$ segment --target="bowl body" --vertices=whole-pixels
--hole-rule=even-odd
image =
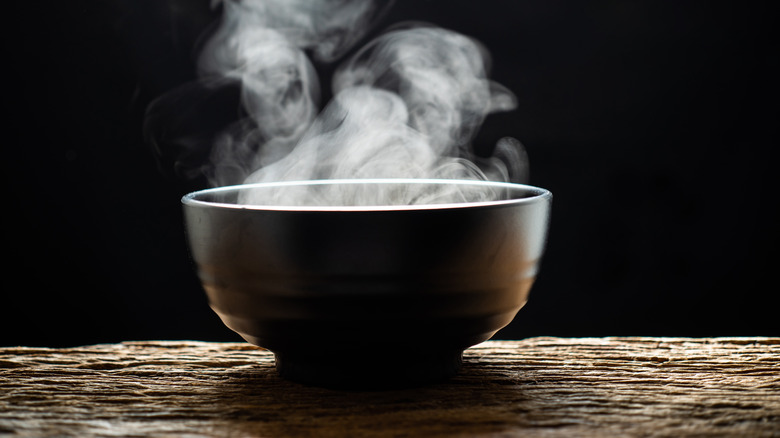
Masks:
[[[389,386],[424,383],[448,377],[458,371],[462,350],[488,339],[510,322],[527,300],[545,245],[552,194],[543,189],[516,184],[436,180],[350,180],[343,181],[261,184],[219,188],[192,193],[183,198],[186,229],[191,253],[211,306],[224,323],[247,341],[275,353],[277,369],[284,377],[316,385],[343,387]],[[498,201],[408,206],[329,207],[241,205],[237,200],[245,190],[275,190],[282,186],[317,184],[405,185],[414,184],[484,184],[501,193]]]

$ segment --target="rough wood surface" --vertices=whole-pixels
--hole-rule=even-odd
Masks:
[[[0,434],[19,436],[315,436],[521,436],[542,437],[573,436],[733,436],[780,437],[780,338],[726,338],[704,339],[664,338],[535,338],[519,341],[493,341],[468,349],[462,374],[448,382],[415,389],[372,392],[346,392],[309,387],[281,380],[275,373],[272,354],[244,343],[140,342],[61,349],[0,347]]]

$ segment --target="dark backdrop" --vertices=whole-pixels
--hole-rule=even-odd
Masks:
[[[486,145],[507,134],[523,141],[530,157],[531,183],[552,190],[555,196],[548,251],[529,303],[498,337],[614,335],[780,335],[777,319],[778,203],[776,171],[778,51],[771,41],[775,19],[765,3],[730,1],[399,1],[379,27],[411,19],[431,22],[479,38],[493,53],[493,78],[518,94],[518,110],[490,117],[476,141]],[[216,19],[205,0],[106,0],[62,2],[14,2],[4,15],[5,123],[3,208],[5,262],[0,345],[72,345],[142,339],[238,340],[209,309],[186,252],[179,199],[184,193],[203,186],[168,175],[141,137],[143,114],[151,99],[194,78],[193,51],[199,36]]]

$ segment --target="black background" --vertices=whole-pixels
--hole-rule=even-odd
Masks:
[[[772,40],[776,19],[766,3],[730,1],[399,1],[377,29],[404,20],[424,20],[480,39],[493,53],[493,78],[518,94],[519,108],[513,112],[491,116],[477,139],[478,145],[492,144],[505,134],[523,141],[530,157],[531,183],[552,190],[555,196],[548,251],[529,303],[497,338],[519,338],[538,335],[658,335],[681,336],[779,335],[776,271],[778,265],[777,118],[778,51]],[[205,0],[106,0],[62,2],[13,2],[4,13],[5,120],[3,209],[5,262],[0,345],[73,345],[143,339],[239,340],[208,307],[185,248],[179,198],[202,185],[168,175],[142,138],[143,113],[151,100],[193,78],[196,40],[217,17]]]

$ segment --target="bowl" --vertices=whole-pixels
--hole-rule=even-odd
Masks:
[[[480,181],[396,179],[392,180],[334,180],[254,184],[216,188],[190,193],[182,198],[189,249],[210,305],[224,324],[250,343],[274,352],[277,372],[286,379],[319,386],[345,388],[372,388],[414,386],[444,380],[458,373],[464,349],[487,340],[511,322],[528,298],[545,246],[552,195],[546,189],[518,184]],[[285,201],[287,194],[313,189],[318,193],[345,188],[360,193],[457,190],[467,193],[490,193],[490,198],[459,202],[437,199],[414,205],[334,205],[319,198],[297,202]],[[247,197],[272,200],[269,205],[246,204]]]

